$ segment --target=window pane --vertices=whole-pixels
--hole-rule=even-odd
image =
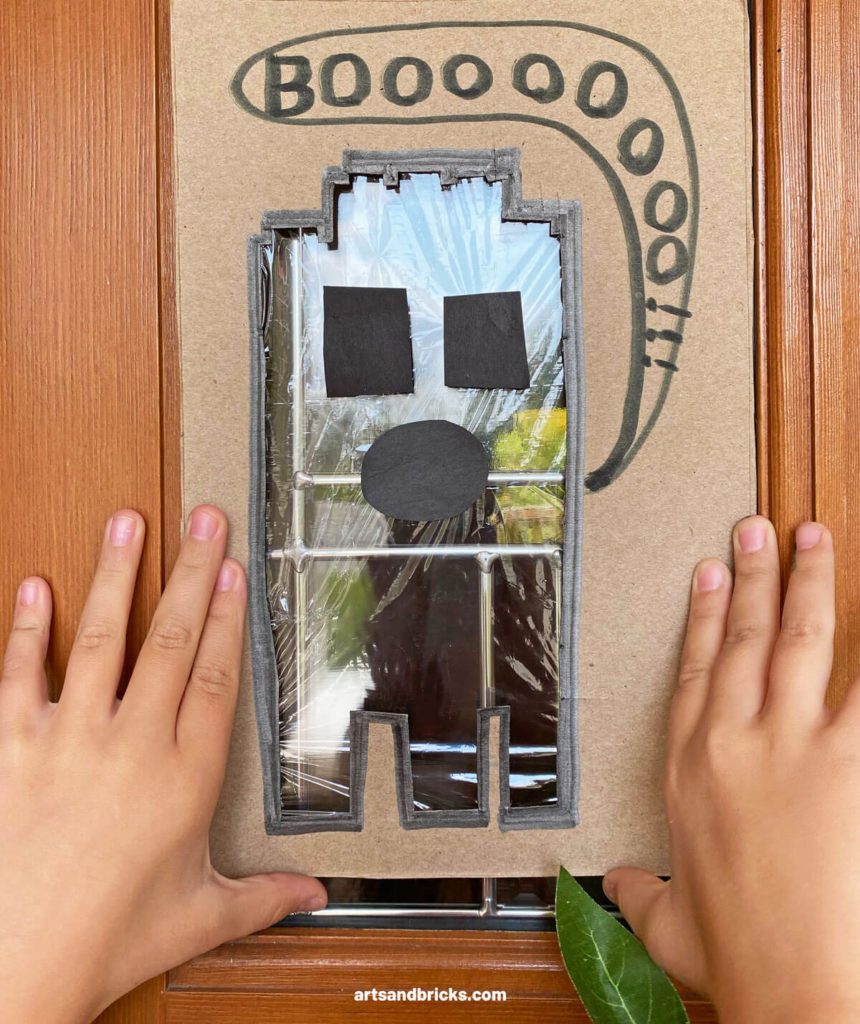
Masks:
[[[337,202],[337,249],[321,244],[313,233],[298,229],[275,232],[271,266],[272,312],[267,330],[268,582],[278,672],[282,808],[288,818],[306,812],[343,814],[350,810],[350,712],[378,711],[408,715],[415,808],[423,810],[476,808],[478,794],[476,734],[480,707],[510,707],[510,799],[513,807],[554,805],[558,716],[558,553],[563,533],[566,424],[561,347],[560,249],[547,224],[501,221],[501,185],[471,178],[443,191],[435,174],[417,174],[401,180],[399,191],[359,176]],[[359,481],[364,454],[382,433],[396,426],[425,419],[445,419],[464,426],[481,441],[490,459],[490,479],[480,498],[460,516],[428,524],[389,519],[364,502]],[[326,392],[323,353],[323,289],[328,286],[406,288],[413,341],[415,394],[329,398]],[[520,292],[531,386],[521,393],[444,387],[443,296],[512,291]],[[453,235],[465,241],[460,247],[441,244]],[[391,552],[391,547],[414,549],[413,557]],[[510,557],[498,549],[518,546]]]
[[[556,752],[558,720],[558,622],[557,585],[560,579],[559,563],[553,558],[501,557],[494,567],[494,622],[493,639],[494,661],[494,705],[510,707],[510,797],[512,806],[553,805],[556,801]]]
[[[476,807],[476,711],[481,702],[479,567],[473,558],[372,559],[313,563],[307,570],[307,601],[302,614],[294,582],[270,595],[277,609],[276,648],[282,672],[290,679],[296,674],[296,640],[299,618],[303,620],[304,656],[302,695],[286,687],[282,692],[282,797],[285,810],[345,811],[349,809],[349,724],[353,709],[408,714],[415,806],[421,809]]]

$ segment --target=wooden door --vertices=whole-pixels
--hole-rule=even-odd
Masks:
[[[106,516],[119,505],[133,505],[147,517],[149,533],[131,626],[129,660],[134,657],[177,549],[180,522],[178,366],[174,290],[168,0],[4,1],[0,8],[3,187],[0,194],[3,360],[0,382],[0,508],[1,628],[7,629],[15,584],[28,572],[47,576],[55,592],[56,612],[49,671],[55,686],[62,677]],[[839,562],[839,626],[833,694],[836,700],[858,669],[860,618],[860,511],[855,497],[860,473],[860,262],[853,248],[860,236],[860,0],[755,0],[753,7],[756,98],[758,290],[758,413],[761,511],[773,517],[786,552],[794,525],[814,516],[833,528]],[[386,1019],[379,1003],[363,1011],[352,995],[357,987],[451,984],[508,991],[505,1007],[446,1008],[446,1020],[574,1021],[587,1019],[561,967],[553,934],[292,930],[270,932],[228,945],[143,986],[103,1014],[103,1022],[249,1022]],[[388,1020],[431,1020],[439,1007],[415,1004],[388,1012]],[[685,993],[693,1021],[715,1021],[712,1007]]]

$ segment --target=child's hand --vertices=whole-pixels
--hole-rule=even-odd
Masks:
[[[841,709],[831,712],[824,703],[831,667],[834,626],[834,574],[832,536],[815,523],[798,528],[795,562],[780,623],[780,574],[775,534],[768,520],[756,516],[740,523],[734,534],[735,582],[724,564],[710,559],[697,566],[678,688],[671,712],[665,785],[673,877],[668,883],[633,868],[615,869],[603,884],[654,957],[672,975],[714,998],[721,1019],[731,1024],[859,1021],[860,1013],[860,684],[856,683]]]
[[[291,911],[320,909],[327,899],[322,884],[308,877],[284,874],[229,880],[218,874],[209,861],[208,830],[222,782],[236,699],[245,607],[245,578],[239,563],[224,557],[227,527],[223,513],[210,505],[195,509],[179,555],[122,701],[116,700],[130,606],[144,538],[144,522],[135,511],[119,511],[108,524],[101,557],[71,655],[60,702],[48,702],[44,665],[51,615],[51,592],[43,579],[28,578],[19,590],[0,688],[0,1019],[20,1024],[85,1021],[134,985],[224,941],[270,926]]]

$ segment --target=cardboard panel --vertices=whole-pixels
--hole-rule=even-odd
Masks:
[[[341,164],[343,150],[520,149],[523,197],[582,202],[586,420],[586,462],[577,709],[581,766],[580,823],[573,829],[498,831],[498,775],[490,773],[490,828],[401,830],[394,790],[394,745],[387,727],[371,724],[363,831],[270,837],[263,827],[262,775],[247,657],[226,785],[213,829],[212,854],[221,870],[298,869],[328,876],[552,875],[560,862],[576,873],[597,873],[625,860],[667,870],[660,778],[666,717],[679,652],[691,569],[700,556],[728,554],[730,525],[755,507],[751,239],[751,161],[746,10],[739,0],[554,3],[357,3],[174,0],[173,21],[183,436],[183,502],[186,510],[201,500],[218,502],[231,518],[231,554],[246,559],[249,389],[246,237],[259,231],[264,210],[319,209],[323,167]]]

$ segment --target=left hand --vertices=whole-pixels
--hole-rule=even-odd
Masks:
[[[268,927],[293,911],[321,909],[327,898],[319,881],[301,875],[271,874],[232,880],[221,876],[209,862],[208,831],[222,782],[237,693],[245,611],[245,576],[238,562],[224,558],[228,522],[214,505],[194,509],[179,555],[122,700],[117,699],[130,607],[146,529],[141,515],[128,509],[116,513],[107,524],[100,560],[78,630],[59,703],[49,702],[44,667],[51,617],[51,592],[45,580],[31,576],[20,585],[0,686],[0,1020],[18,1023],[85,1022],[133,986],[225,941]]]

